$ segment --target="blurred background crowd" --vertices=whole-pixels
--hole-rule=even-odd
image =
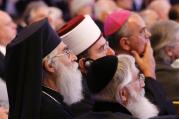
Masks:
[[[142,44],[142,40],[139,42],[131,42],[130,47],[138,53],[136,56],[136,53],[131,53],[133,54],[137,63],[139,63],[139,69],[143,68],[145,63],[141,63],[140,60],[136,60],[138,56],[146,58],[145,57],[145,52],[151,53],[152,55],[150,58],[154,55],[155,63],[149,62],[152,64],[150,65],[151,71],[148,75],[148,70],[142,69],[142,71],[146,77],[151,77],[158,80],[162,85],[166,93],[168,100],[172,101],[176,107],[179,115],[179,101],[179,53],[179,0],[0,0],[0,79],[0,105],[6,108],[1,110],[0,115],[5,116],[1,119],[6,119],[7,110],[9,107],[8,97],[6,85],[4,60],[6,53],[6,47],[25,27],[30,25],[45,18],[47,18],[48,21],[53,30],[57,32],[63,41],[63,35],[66,34],[66,27],[68,31],[68,23],[65,27],[64,25],[77,16],[82,15],[89,15],[94,21],[101,31],[101,35],[99,39],[104,35],[108,42],[105,42],[105,48],[109,50],[108,54],[130,54],[127,46],[124,37],[129,37],[130,40],[136,38],[131,38],[136,36],[137,26],[134,27],[132,23],[131,25],[129,20],[138,22],[146,25],[142,30],[138,39],[142,38],[151,40],[150,41],[151,46],[146,45],[148,41]],[[77,60],[80,66],[80,61],[81,55],[83,58],[83,54],[78,53],[73,58],[73,60]],[[132,13],[127,12],[116,14],[114,13],[121,10],[126,10]],[[97,53],[89,58],[95,60],[101,57],[94,56],[97,54]],[[119,32],[117,31],[113,32],[115,28],[115,25],[119,25]],[[92,45],[91,43],[85,50],[92,48],[91,45],[93,46],[96,42]],[[118,22],[114,23],[116,19],[123,19]],[[115,39],[120,40],[120,42],[116,41],[116,42],[110,39]],[[149,47],[147,52],[144,47]],[[73,51],[73,47],[68,47]],[[82,73],[86,72],[80,69]],[[124,33],[128,30],[127,35]],[[68,46],[71,44],[64,43]],[[78,20],[83,18],[78,17]],[[129,31],[128,27],[132,28]],[[65,53],[69,55],[69,52]],[[153,68],[155,70],[152,72]],[[88,30],[88,27],[85,28]],[[73,41],[70,42],[73,44]],[[132,14],[131,16],[128,14]],[[135,35],[131,34],[134,33]]]

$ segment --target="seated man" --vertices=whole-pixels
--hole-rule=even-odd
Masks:
[[[6,47],[15,37],[17,33],[17,26],[13,21],[11,17],[7,12],[0,10],[0,108],[3,107],[3,108],[7,108],[7,109],[9,108],[9,104],[7,90],[6,84],[4,76],[5,71],[4,67],[6,51]]]
[[[174,68],[171,66],[174,61],[179,58],[179,24],[176,22],[169,20],[167,21],[162,21],[158,22],[151,27],[151,34],[152,32],[151,40],[151,44],[153,48],[154,52],[154,55],[156,63],[156,76],[159,82],[163,85],[165,90],[166,90],[167,96],[168,98],[172,100],[179,99],[178,91],[179,89],[179,84],[178,80],[179,78],[179,68]]]
[[[144,75],[146,80],[145,81],[146,86],[145,87],[146,92],[145,96],[154,104],[159,108],[160,115],[162,115],[175,114],[175,110],[170,101],[166,100],[166,97],[164,91],[162,87],[157,81],[155,77],[155,62],[153,54],[153,50],[151,47],[150,43],[150,39],[149,39],[151,35],[149,31],[147,30],[146,25],[140,16],[136,13],[131,12],[126,10],[119,10],[121,11],[116,11],[110,14],[107,18],[104,25],[104,32],[108,39],[110,47],[113,48],[116,54],[127,54],[132,55],[134,56],[139,69]]]
[[[90,98],[90,94],[86,85],[86,78],[85,80],[86,74],[86,70],[88,66],[88,62],[87,61],[92,59],[94,60],[107,55],[114,55],[114,51],[109,47],[108,43],[104,37],[103,36],[100,30],[89,15],[85,15],[83,16],[78,16],[69,21],[69,22],[58,31],[60,37],[65,44],[77,55],[79,63],[79,67],[83,75],[83,87],[85,99],[81,102],[77,103],[78,102],[74,103],[70,106],[74,113],[76,117],[77,116],[87,112],[91,110],[92,104],[93,103],[91,99]]]
[[[116,56],[108,56],[95,60],[91,65],[88,72],[87,79],[88,84],[89,88],[92,93],[95,100],[95,103],[93,109],[94,112],[100,112],[109,111],[115,113],[119,112],[122,113],[130,115],[142,119],[149,119],[147,118],[158,116],[159,112],[158,108],[154,105],[146,98],[144,96],[145,91],[144,90],[145,83],[144,82],[145,77],[138,70],[135,65],[135,61],[133,57],[129,55],[120,55]]]
[[[7,48],[6,63],[6,73],[5,77],[6,79],[9,98],[10,109],[9,112],[9,119],[54,119],[58,118],[69,119],[73,119],[73,115],[72,115],[63,101],[63,96],[62,89],[67,87],[57,87],[66,79],[65,77],[59,78],[58,74],[54,74],[58,72],[62,72],[56,63],[59,62],[65,66],[70,65],[77,67],[76,62],[75,64],[76,57],[73,53],[68,50],[66,45],[61,41],[56,33],[52,29],[46,19],[35,23],[25,28],[18,35],[14,41],[9,44]],[[46,85],[50,81],[51,87],[45,87],[44,86],[42,90],[42,85]],[[80,82],[80,80],[76,80],[74,81]],[[47,73],[43,73],[44,70]]]

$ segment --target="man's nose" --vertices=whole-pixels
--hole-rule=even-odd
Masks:
[[[108,46],[107,55],[115,55],[115,53],[113,49]]]
[[[71,60],[73,61],[77,61],[77,56],[72,52],[70,55]]]

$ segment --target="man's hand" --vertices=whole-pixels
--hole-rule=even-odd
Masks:
[[[151,46],[150,41],[148,41],[145,47],[144,53],[142,58],[141,56],[140,58],[139,54],[135,51],[131,51],[131,52],[135,58],[136,61],[139,66],[140,70],[144,73],[145,77],[151,77],[155,79],[156,78],[155,73],[155,65],[156,67],[155,60],[153,54],[153,50]]]

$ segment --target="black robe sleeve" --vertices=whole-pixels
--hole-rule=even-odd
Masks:
[[[154,104],[158,107],[159,111],[159,115],[165,115],[176,114],[175,108],[173,106],[171,101],[166,98],[166,95],[164,90],[160,83],[156,80],[154,80],[154,79],[150,77],[146,77],[145,80],[145,89],[146,93],[145,96]]]

